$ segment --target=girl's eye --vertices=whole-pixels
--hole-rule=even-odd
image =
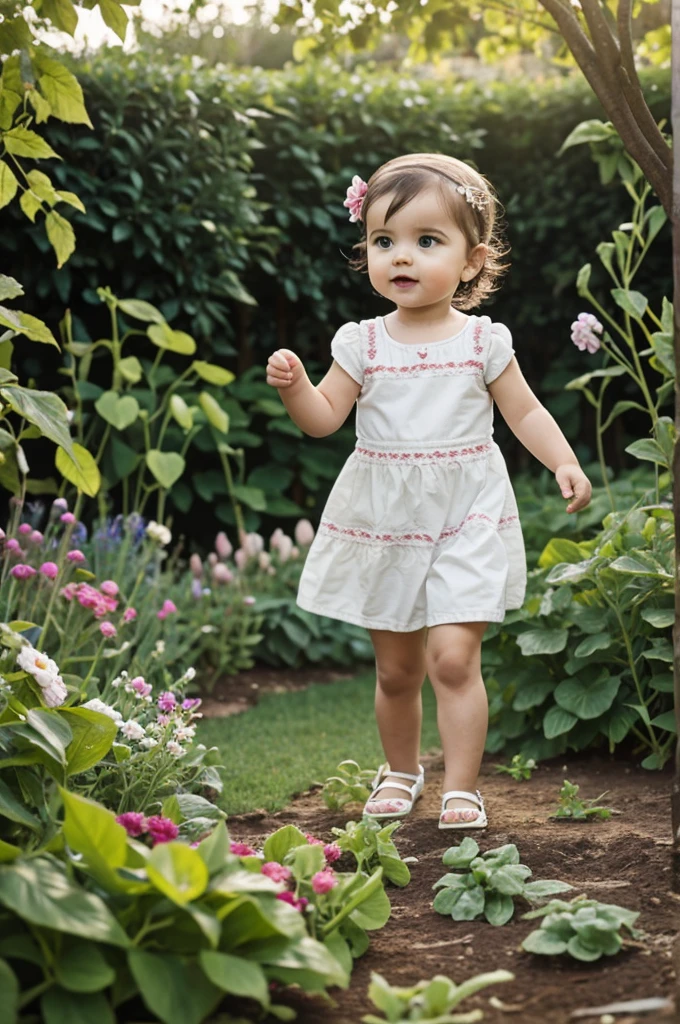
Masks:
[[[439,243],[437,239],[431,236],[422,236],[419,240],[419,245],[424,248],[430,248]]]
[[[391,243],[391,239],[387,236],[379,236],[375,241],[375,243],[379,248],[386,249],[390,247]]]

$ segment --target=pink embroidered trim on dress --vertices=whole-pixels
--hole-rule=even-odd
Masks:
[[[475,354],[482,354],[483,348],[481,341],[481,335],[483,327],[483,321],[479,321],[475,326],[474,333],[474,350]]]
[[[478,458],[493,449],[493,442],[489,441],[474,446],[457,449],[424,451],[397,451],[368,449],[357,445],[355,450],[360,456],[385,461],[414,464],[432,461],[440,462],[451,460],[459,460],[465,458]]]
[[[368,359],[373,360],[376,355],[376,325],[375,320],[368,321],[368,339],[369,343],[368,348]]]
[[[431,374],[431,371],[442,372],[452,370],[456,373],[464,374],[472,372],[483,373],[484,364],[476,360],[466,360],[464,361],[451,361],[444,363],[422,363],[402,366],[380,365],[365,368],[365,373],[367,377],[377,373],[383,373],[405,376],[411,376],[425,371]],[[375,352],[372,357],[369,350],[369,358],[374,358]]]
[[[472,513],[463,520],[458,526],[444,528],[435,542],[431,536],[425,533],[391,534],[393,533],[378,534],[358,528],[342,527],[328,520],[321,520],[320,531],[352,538],[361,542],[376,544],[383,543],[400,544],[438,544],[445,540],[457,535],[469,523],[475,521],[485,522],[499,530],[515,524],[519,521],[518,516],[514,515],[501,518],[496,525],[492,518],[482,513]]]

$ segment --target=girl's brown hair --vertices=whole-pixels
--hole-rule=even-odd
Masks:
[[[360,271],[367,271],[366,219],[371,205],[387,194],[394,194],[385,217],[386,222],[400,209],[427,188],[436,186],[452,218],[466,237],[469,251],[481,243],[487,246],[488,252],[481,270],[470,281],[461,281],[452,299],[452,306],[460,311],[475,308],[500,287],[500,279],[509,269],[510,264],[501,262],[511,249],[504,247],[497,224],[497,213],[503,209],[488,180],[462,160],[443,154],[415,153],[392,159],[379,167],[369,179],[361,210],[363,237],[354,247],[359,254],[350,260],[350,268]],[[485,204],[481,209],[468,202],[464,196],[455,190],[458,185],[467,186],[482,193]]]

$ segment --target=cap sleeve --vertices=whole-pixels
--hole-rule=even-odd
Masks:
[[[500,375],[510,362],[514,354],[512,343],[512,336],[510,331],[503,323],[492,323],[487,357],[484,369],[484,380],[487,385],[491,383]]]
[[[361,334],[359,324],[354,322],[348,322],[339,328],[331,342],[331,353],[333,358],[359,385],[363,385],[364,375]]]

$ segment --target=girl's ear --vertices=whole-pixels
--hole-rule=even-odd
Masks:
[[[465,281],[471,280],[481,271],[488,253],[488,247],[484,244],[480,242],[469,254],[461,275],[461,279]]]

